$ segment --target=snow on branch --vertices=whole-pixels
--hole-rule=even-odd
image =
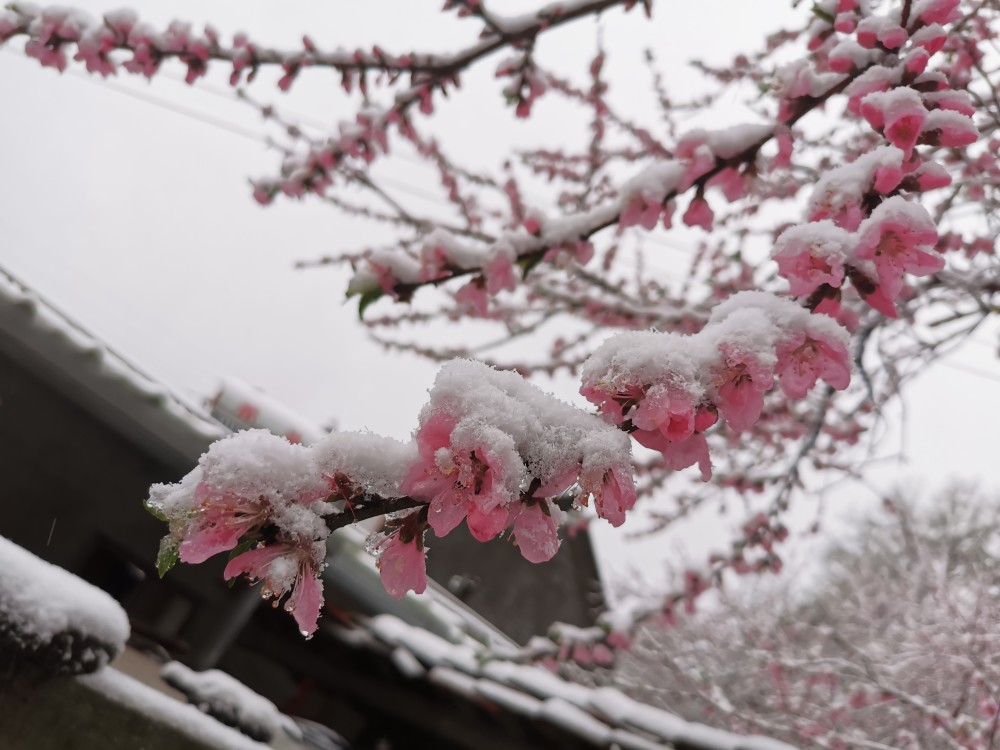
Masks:
[[[621,4],[629,9],[636,0],[579,0],[552,5],[516,18],[501,18],[491,14],[490,28],[476,45],[448,55],[413,52],[392,54],[376,46],[370,51],[352,50],[321,51],[306,35],[301,50],[283,51],[265,47],[239,33],[228,46],[210,25],[199,34],[190,24],[174,21],[162,32],[141,21],[132,10],[106,13],[99,22],[83,12],[61,7],[38,8],[27,4],[11,4],[0,16],[0,44],[18,36],[27,36],[25,52],[45,66],[63,71],[68,66],[71,47],[77,50],[71,59],[85,64],[89,72],[112,76],[120,69],[149,78],[156,74],[164,61],[176,59],[188,67],[188,84],[204,76],[211,61],[232,65],[231,84],[252,80],[261,66],[281,66],[286,73],[279,86],[287,89],[301,70],[312,67],[330,68],[342,74],[345,87],[350,88],[356,78],[370,72],[388,74],[391,83],[402,75],[408,75],[412,85],[455,77],[471,63],[506,46],[521,44],[550,29]],[[123,50],[133,56],[119,64],[112,54]]]

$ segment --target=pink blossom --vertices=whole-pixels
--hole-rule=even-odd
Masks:
[[[911,35],[911,44],[918,46],[926,50],[928,54],[933,55],[942,49],[947,39],[947,34],[941,24],[933,23],[920,28]]]
[[[873,177],[873,189],[878,192],[885,194],[892,192],[898,187],[903,178],[903,171],[900,165],[892,163],[880,164],[875,170]]]
[[[110,29],[102,28],[89,31],[78,42],[77,53],[74,57],[75,60],[84,62],[88,71],[92,73],[97,73],[105,77],[115,74],[115,66],[112,60],[108,57],[108,53],[114,48],[115,38],[113,33]]]
[[[691,201],[683,217],[684,223],[688,226],[700,226],[706,231],[711,231],[714,219],[714,214],[711,208],[707,202],[703,197],[695,196]]]
[[[522,226],[530,234],[537,236],[541,235],[542,225],[542,219],[537,213],[530,213],[525,216]]]
[[[616,527],[625,522],[625,512],[634,506],[636,499],[635,488],[631,472],[628,467],[620,465],[598,471],[586,472],[580,480],[584,495],[593,495],[595,502],[595,508],[598,515]]]
[[[442,537],[466,520],[470,533],[480,541],[486,541],[498,535],[509,523],[508,503],[513,499],[505,488],[508,468],[492,449],[484,445],[458,449],[452,446],[452,432],[457,423],[454,418],[439,414],[428,419],[416,435],[419,459],[410,469],[401,486],[404,493],[429,503],[428,522],[437,536]]]
[[[639,429],[632,435],[642,444],[652,448],[648,443],[661,436],[671,442],[685,439],[694,433],[695,419],[695,405],[693,397],[681,387],[664,384],[658,384],[649,388],[630,417],[634,426]]]
[[[776,129],[775,135],[778,151],[771,164],[771,169],[787,168],[790,164],[794,148],[794,140],[792,130],[784,125]]]
[[[970,117],[975,114],[975,108],[968,92],[951,89],[940,91],[923,93],[924,104],[930,109],[937,109],[953,111]]]
[[[596,643],[593,647],[592,652],[593,662],[599,666],[608,667],[614,664],[614,656],[611,650],[602,643]]]
[[[865,261],[865,265],[871,266],[872,273],[863,272],[859,269],[855,268],[850,276],[852,283],[864,301],[874,309],[891,318],[897,318],[898,314],[893,300],[895,295],[890,296],[884,286],[872,280],[878,274],[874,272],[874,264]]]
[[[707,185],[719,187],[729,202],[734,202],[744,197],[747,191],[747,184],[748,178],[737,169],[731,167],[727,167],[714,176],[708,181]]]
[[[912,75],[919,75],[924,72],[930,59],[930,54],[926,49],[918,47],[908,54],[904,59],[905,70]]]
[[[776,345],[777,360],[776,373],[779,378],[779,385],[788,397],[796,399],[803,398],[815,384],[818,378],[822,378],[829,385],[839,390],[846,388],[850,381],[850,367],[848,351],[843,342],[832,337],[827,337],[802,331]]]
[[[556,514],[558,510],[546,500],[538,498],[526,503],[519,503],[514,523],[514,536],[522,556],[531,563],[539,563],[547,561],[555,555],[560,545],[557,532],[558,526]]]
[[[273,202],[274,192],[270,186],[263,184],[254,184],[253,196],[254,200],[260,205],[265,206]]]
[[[824,284],[837,288],[841,286],[844,276],[844,263],[853,244],[853,235],[827,219],[789,228],[778,239],[772,256],[778,264],[779,274],[788,280],[791,293],[796,296],[807,296]]]
[[[481,276],[477,276],[461,287],[455,294],[455,299],[459,304],[471,308],[475,313],[481,317],[487,317],[489,310],[489,298],[486,288],[485,281]]]
[[[672,470],[679,471],[694,465],[698,465],[702,481],[709,481],[712,476],[712,467],[707,440],[704,434],[699,431],[683,440],[669,443],[660,448],[666,466]],[[713,425],[717,414],[714,410],[703,412],[713,416]]]
[[[380,288],[387,294],[395,298],[396,296],[396,286],[399,282],[394,270],[390,265],[368,258],[368,266],[375,275]]]
[[[438,244],[427,243],[420,249],[420,277],[422,281],[429,281],[448,277],[449,271],[450,259],[446,250]]]
[[[229,561],[224,572],[224,579],[229,580],[246,573],[253,581],[263,580],[262,597],[279,599],[291,590],[291,595],[284,605],[284,609],[290,612],[304,635],[310,635],[315,632],[322,603],[322,585],[317,572],[322,563],[317,564],[314,551],[287,544],[277,543],[266,546],[262,545],[241,554]]]
[[[899,196],[894,196],[879,205],[859,229],[859,241],[855,251],[856,258],[874,261],[879,285],[890,300],[896,298],[902,288],[903,273],[911,273],[918,276],[930,275],[941,270],[945,264],[943,258],[932,250],[938,239],[936,227],[925,209],[918,204],[908,202]]]
[[[827,65],[831,71],[839,73],[849,73],[864,66],[870,61],[871,53],[861,45],[852,40],[848,39],[840,42],[829,51],[827,59]]]
[[[697,180],[716,167],[716,158],[711,148],[705,141],[707,135],[702,131],[696,131],[678,140],[675,152],[675,158],[687,161],[684,172],[678,185],[678,192],[682,192],[694,185]]]
[[[958,10],[959,0],[924,0],[924,2],[918,4],[919,18],[924,24],[945,24],[955,20],[959,14]]]
[[[927,113],[919,94],[911,88],[900,87],[890,91],[870,93],[860,101],[861,113],[875,129],[882,129],[887,140],[902,150],[908,158],[921,135]]]
[[[451,434],[458,421],[440,413],[427,420],[418,431],[416,437],[419,459],[410,469],[401,486],[401,491],[411,496],[430,501],[434,512],[429,515],[431,526],[440,538],[459,525],[467,513],[467,505],[456,492],[454,475],[458,470],[450,461]]]
[[[179,559],[186,563],[201,563],[214,555],[234,548],[241,537],[253,528],[262,525],[268,518],[268,507],[262,500],[248,500],[227,492],[212,489],[203,482],[196,487],[194,515],[180,530]]]
[[[938,109],[929,113],[926,122],[923,127],[923,141],[936,145],[958,148],[972,144],[978,140],[979,132],[971,118],[956,111],[944,109]]]
[[[43,67],[51,67],[56,69],[61,72],[65,70],[67,63],[67,59],[60,46],[48,46],[34,39],[29,41],[25,45],[25,53],[27,56],[38,60]]]
[[[851,12],[840,12],[835,18],[834,29],[843,34],[849,34],[853,32],[857,25],[857,15]]]
[[[610,391],[600,383],[592,384],[584,383],[579,392],[589,401],[598,406],[601,412],[610,416],[614,423],[619,425],[625,420],[625,413],[635,405],[643,396],[643,387],[638,385],[614,391]]]
[[[622,229],[635,225],[639,225],[648,230],[654,229],[659,219],[663,208],[660,200],[644,193],[638,193],[629,198],[620,216],[619,225]]]
[[[936,162],[929,161],[924,163],[914,172],[912,176],[916,183],[918,191],[927,191],[941,188],[949,186],[952,182],[951,176],[943,166]]]
[[[594,245],[588,240],[581,239],[572,244],[573,252],[576,259],[581,265],[585,265],[593,258],[595,250]],[[668,217],[672,204],[668,204],[667,211],[664,215],[664,221]]]
[[[487,262],[484,271],[487,292],[492,296],[503,290],[512,291],[516,288],[516,277],[514,271],[513,253],[495,252]]]
[[[714,400],[719,411],[733,430],[738,433],[750,428],[757,420],[763,407],[764,394],[773,386],[773,372],[759,360],[755,353],[738,348],[726,342],[719,345],[724,362],[722,368],[715,376],[716,396]]]
[[[382,584],[386,591],[395,598],[400,599],[410,590],[417,594],[424,593],[427,584],[426,569],[426,555],[422,540],[422,530],[415,534],[409,533],[405,524],[385,542],[377,563]]]
[[[898,85],[900,78],[900,72],[894,68],[877,65],[868,69],[849,84],[845,91],[848,97],[848,109],[851,113],[860,115],[861,100],[873,92],[884,92],[893,87]]]
[[[907,32],[897,23],[886,16],[876,15],[870,15],[859,22],[857,28],[857,41],[862,47],[872,48],[880,44],[887,49],[893,50],[898,49],[904,44],[908,37]]]
[[[664,229],[671,229],[673,225],[673,215],[676,209],[676,204],[674,200],[669,200],[663,208],[662,219],[662,225]]]
[[[487,470],[481,486],[474,486],[466,520],[467,527],[471,535],[480,542],[485,542],[495,538],[509,525],[509,509],[504,505],[498,504],[494,492],[494,477],[492,472]],[[474,462],[487,463],[476,453],[473,458]]]

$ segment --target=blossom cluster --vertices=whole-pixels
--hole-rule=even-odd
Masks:
[[[779,237],[773,255],[795,295],[809,296],[809,306],[823,312],[838,313],[843,285],[848,280],[868,305],[893,318],[897,314],[895,302],[904,290],[904,275],[927,276],[942,270],[945,261],[937,250],[938,234],[934,221],[924,207],[901,196],[947,187],[952,179],[944,165],[931,158],[936,148],[961,148],[977,141],[973,101],[968,92],[951,87],[955,75],[927,69],[931,58],[944,48],[949,36],[942,25],[959,17],[958,0],[923,0],[888,9],[885,15],[873,14],[856,0],[827,0],[811,29],[815,66],[803,60],[781,71],[782,116],[787,118],[814,95],[816,86],[843,83],[849,112],[862,118],[887,143],[863,154],[852,162],[829,170],[819,179],[808,205],[808,223],[792,227]]]
[[[221,552],[233,552],[223,575],[228,580],[243,574],[263,583],[261,591],[264,598],[289,596],[284,605],[305,634],[312,634],[323,602],[320,575],[325,565],[328,528],[324,519],[334,513],[345,491],[352,496],[369,492],[391,493],[400,480],[399,469],[412,454],[408,445],[366,434],[333,434],[306,448],[263,430],[246,430],[213,443],[194,469],[178,483],[152,485],[146,507],[169,525],[169,532],[162,542],[158,566],[163,574],[178,560],[196,565]],[[351,482],[347,484],[340,468],[350,470]]]
[[[679,138],[674,151],[674,159],[661,159],[622,185],[621,211],[619,225],[622,229],[635,225],[652,230],[660,221],[667,230],[672,226],[675,196],[704,181],[690,201],[682,219],[687,226],[698,226],[708,231],[713,227],[714,213],[704,197],[705,187],[717,187],[729,201],[736,201],[745,194],[749,178],[748,165],[760,144],[770,138],[775,131],[774,125],[750,124],[712,131],[700,129],[688,132]]]
[[[384,538],[377,544],[382,581],[388,592],[400,598],[410,589],[421,593],[426,585],[424,535],[428,527],[441,538],[465,521],[470,533],[481,542],[493,539],[509,528],[524,558],[536,563],[550,559],[559,549],[558,529],[561,512],[554,499],[566,494],[566,501],[586,503],[593,497],[598,515],[618,526],[635,502],[628,437],[604,421],[557,400],[511,372],[501,372],[472,361],[456,360],[441,369],[412,444],[368,434],[332,433],[310,446],[296,445],[262,430],[247,430],[214,443],[193,471],[176,484],[153,485],[147,507],[171,527],[161,549],[161,570],[176,562],[199,563],[220,552],[233,553],[224,573],[227,579],[244,574],[263,583],[262,594],[277,600],[290,593],[285,605],[305,633],[313,633],[322,603],[322,574],[331,519],[355,521],[355,513],[375,507],[380,516],[397,507],[403,511],[388,518]],[[398,507],[384,504],[401,498]]]
[[[649,331],[625,333],[611,338],[595,351],[583,368],[581,393],[615,424],[624,427],[638,443],[661,452],[669,468],[679,470],[698,463],[703,480],[711,478],[711,461],[705,433],[722,417],[730,429],[737,433],[748,429],[759,419],[766,395],[777,378],[782,391],[790,398],[802,398],[820,378],[833,388],[844,389],[851,379],[847,332],[830,317],[812,314],[792,301],[761,292],[742,292],[714,308],[709,321],[697,334],[686,335]]]
[[[734,431],[748,430],[759,418],[765,394],[776,380],[789,398],[802,398],[820,377],[835,388],[846,388],[850,378],[846,333],[831,317],[813,314],[793,302],[762,292],[745,292],[717,306],[706,326],[694,335],[634,331],[614,336],[595,352],[584,368],[582,393],[600,408],[602,415],[591,414],[556,399],[511,371],[499,371],[473,360],[455,360],[441,367],[410,444],[368,434],[333,433],[306,447],[259,430],[244,431],[213,444],[196,468],[177,484],[152,486],[148,506],[171,527],[160,554],[164,569],[178,560],[197,564],[220,552],[232,553],[224,577],[246,576],[263,582],[262,595],[282,599],[306,635],[314,631],[322,602],[322,574],[330,529],[379,514],[388,518],[377,544],[382,584],[394,597],[426,589],[425,533],[447,536],[464,522],[471,536],[485,543],[509,530],[523,557],[534,564],[547,561],[558,552],[561,509],[593,502],[598,516],[619,527],[636,501],[629,434],[644,446],[661,451],[671,469],[699,464],[705,481],[712,474],[705,433],[721,416]]]
[[[479,541],[493,539],[509,527],[524,559],[537,563],[549,560],[557,552],[560,508],[553,500],[577,485],[574,497],[585,504],[593,496],[597,514],[617,527],[625,521],[625,512],[635,504],[628,437],[599,419],[555,399],[512,372],[499,372],[477,362],[458,360],[443,366],[422,412],[415,439],[418,456],[401,484],[401,492],[427,503],[426,522],[439,538],[465,521],[470,533]],[[392,547],[419,542],[419,535],[400,533],[391,543]]]

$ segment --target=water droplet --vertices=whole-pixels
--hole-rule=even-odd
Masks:
[[[370,555],[374,555],[377,554],[378,547],[384,537],[380,532],[376,532],[369,535],[366,539],[364,547],[366,552]]]
[[[308,633],[310,632],[304,630],[300,630],[300,634],[308,641],[308,640],[312,640],[314,636],[314,633]]]

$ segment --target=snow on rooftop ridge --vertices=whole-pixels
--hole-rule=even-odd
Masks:
[[[199,404],[168,388],[109,347],[94,335],[75,322],[5,270],[0,269],[0,305],[6,304],[24,311],[37,330],[60,337],[73,352],[92,357],[102,375],[127,387],[138,396],[154,404],[200,437],[213,440],[226,434],[226,428],[214,420]]]
[[[169,662],[162,667],[160,674],[164,681],[184,693],[199,710],[240,731],[260,741],[269,742],[283,730],[291,736],[298,737],[301,733],[293,720],[279,711],[274,703],[255,692],[225,672],[213,669],[197,672],[178,662]]]
[[[612,732],[610,727],[587,712],[560,698],[550,698],[543,703],[539,716],[595,744],[605,744],[610,741]]]
[[[476,651],[470,644],[453,644],[443,638],[421,628],[411,626],[391,615],[377,615],[372,618],[370,626],[375,635],[383,641],[391,645],[404,647],[424,663],[431,666],[448,666],[467,674],[475,674],[479,671]]]
[[[292,443],[312,444],[323,438],[328,431],[290,409],[260,389],[236,378],[225,377],[211,403],[213,417],[235,430],[254,428],[263,428],[285,437]]]
[[[152,720],[166,725],[206,746],[219,750],[268,750],[268,745],[254,741],[239,732],[224,725],[190,705],[184,705],[173,698],[114,669],[109,668],[95,674],[77,678],[84,685],[104,695],[114,702],[140,713]]]
[[[14,649],[25,654],[26,659],[41,666],[45,671],[79,673],[100,669],[123,650],[130,633],[128,618],[118,603],[105,592],[59,567],[40,559],[7,539],[0,537],[0,647]]]
[[[596,745],[641,750],[672,744],[702,750],[794,750],[793,746],[767,737],[739,735],[687,720],[663,710],[637,701],[612,688],[592,688],[565,680],[541,667],[487,659],[486,650],[473,650],[467,645],[456,645],[389,615],[378,615],[369,621],[369,630],[377,638],[397,650],[406,649],[428,668],[428,678],[433,683],[467,697],[489,700],[521,716],[544,719]]]

